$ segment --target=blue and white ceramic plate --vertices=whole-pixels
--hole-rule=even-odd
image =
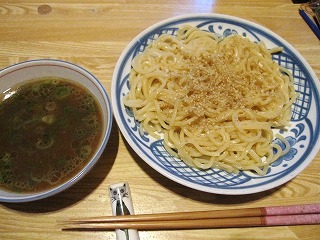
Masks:
[[[185,186],[205,192],[230,195],[250,194],[274,188],[292,179],[306,167],[314,158],[320,148],[319,131],[320,102],[319,97],[319,81],[316,75],[304,58],[286,41],[271,31],[259,25],[239,18],[217,14],[198,14],[177,17],[166,20],[151,26],[136,37],[126,48],[122,54],[116,66],[112,81],[112,103],[115,118],[122,133],[130,145],[143,160],[153,168],[168,178]],[[244,171],[237,174],[228,173],[224,171],[212,169],[204,171],[186,166],[183,162],[170,155],[163,146],[162,140],[156,140],[141,130],[130,109],[125,107],[123,103],[123,98],[129,91],[128,77],[130,72],[132,59],[154,40],[164,33],[175,35],[178,28],[185,24],[187,24],[224,36],[231,34],[238,34],[247,37],[253,41],[263,41],[270,48],[278,46],[282,46],[284,50],[281,54],[274,55],[274,61],[291,71],[294,77],[295,88],[300,94],[293,106],[293,113],[289,130],[285,132],[280,132],[289,142],[291,146],[290,151],[271,165],[266,176],[260,176]]]

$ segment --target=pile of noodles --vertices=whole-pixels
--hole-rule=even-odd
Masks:
[[[132,109],[134,115],[145,131],[155,138],[163,138],[165,147],[170,154],[183,160],[187,165],[203,169],[216,168],[236,173],[240,170],[252,170],[259,174],[265,174],[270,164],[289,150],[288,142],[282,137],[278,136],[286,145],[285,150],[273,142],[274,136],[272,128],[284,128],[289,125],[291,114],[291,107],[296,98],[293,81],[290,73],[272,60],[272,53],[281,51],[280,47],[269,50],[262,42],[255,43],[244,37],[237,35],[233,35],[220,39],[214,34],[194,27],[185,26],[178,30],[177,36],[163,34],[153,42],[140,54],[135,57],[133,61],[129,79],[130,91],[124,98],[124,104]]]

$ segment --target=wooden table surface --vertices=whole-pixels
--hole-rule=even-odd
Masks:
[[[266,1],[252,0],[187,0],[131,0],[68,0],[64,1],[54,0],[33,0],[25,1],[19,0],[1,1],[0,3],[0,69],[22,61],[41,58],[51,58],[69,61],[84,67],[96,76],[103,84],[110,96],[112,74],[116,63],[122,51],[133,38],[147,27],[162,20],[179,15],[193,13],[221,13],[235,16],[252,21],[268,28],[292,44],[304,57],[320,78],[320,42],[298,14],[299,4],[294,4],[289,0],[270,0]],[[98,163],[80,182],[56,196],[34,202],[16,204],[12,203],[0,203],[0,239],[57,239],[61,240],[86,239],[116,239],[115,231],[73,232],[62,231],[56,222],[64,218],[86,216],[111,215],[111,210],[108,189],[109,184],[126,181],[130,184],[135,213],[150,213],[237,208],[309,203],[320,203],[320,157],[319,153],[309,166],[291,181],[275,189],[260,193],[242,196],[225,196],[200,192],[185,187],[166,178],[148,166],[126,143],[114,121],[111,135],[107,147]],[[213,239],[272,239],[293,240],[300,239],[311,240],[320,239],[320,226],[296,226],[193,230],[151,231],[139,231],[140,240]]]

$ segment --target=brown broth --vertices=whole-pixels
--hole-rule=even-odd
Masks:
[[[52,188],[75,176],[88,162],[97,149],[102,138],[102,112],[94,96],[81,86],[65,79],[57,78],[43,78],[34,80],[22,85],[16,86],[7,91],[0,103],[0,189],[10,191],[27,193],[44,191]]]

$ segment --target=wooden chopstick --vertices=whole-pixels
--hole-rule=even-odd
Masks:
[[[250,208],[245,209],[221,210],[209,211],[205,211],[183,212],[170,213],[148,214],[131,215],[111,216],[95,217],[91,218],[75,219],[71,219],[67,222],[74,223],[99,223],[122,222],[147,221],[155,221],[160,220],[164,221],[169,220],[189,220],[202,219],[225,218],[241,217],[260,216],[263,214],[260,209]]]
[[[161,229],[182,229],[195,228],[240,227],[286,225],[313,224],[320,224],[320,204],[308,204],[306,205],[280,206],[268,207],[236,209],[205,211],[170,213],[133,215],[98,217],[83,219],[71,219],[64,222],[65,226],[62,229],[98,229],[102,230],[123,228],[152,230]]]
[[[178,220],[183,219],[187,220],[194,219],[204,219],[223,218],[246,217],[254,217],[278,215],[288,215],[305,214],[320,213],[320,204],[305,204],[301,205],[282,206],[264,207],[250,208],[236,209],[218,210],[204,211],[182,212],[169,213],[149,214],[131,215],[113,216],[91,217],[93,218],[70,219],[65,222],[76,223],[87,223],[110,222],[133,221],[143,221],[166,220]]]
[[[251,227],[264,226],[280,226],[299,225],[303,225],[320,224],[320,214],[303,214],[299,215],[289,215],[275,216],[253,217],[226,218],[208,219],[185,220],[157,221],[140,221],[122,222],[100,223],[82,223],[66,225],[62,230],[103,230],[126,229],[149,230],[192,229],[219,228]]]

